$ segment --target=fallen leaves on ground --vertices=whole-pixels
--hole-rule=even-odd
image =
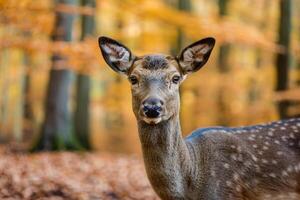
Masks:
[[[119,155],[99,153],[81,153],[59,152],[51,153],[47,152],[31,154],[21,153],[14,153],[2,148],[0,150],[0,199],[7,200],[96,200],[116,200],[123,199],[154,200],[158,199],[154,193],[147,179],[144,169],[142,159],[132,156]]]

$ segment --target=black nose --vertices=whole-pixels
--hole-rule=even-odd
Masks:
[[[146,100],[143,103],[143,111],[145,115],[149,118],[155,118],[159,117],[160,113],[161,114],[163,102],[160,100],[156,98],[150,98]]]

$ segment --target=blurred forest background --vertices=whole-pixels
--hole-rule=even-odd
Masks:
[[[125,78],[116,74],[106,66],[98,48],[97,37],[103,34],[118,40],[130,48],[137,55],[157,52],[176,55],[185,46],[204,37],[216,37],[217,44],[207,65],[199,72],[190,76],[181,87],[182,107],[181,117],[183,132],[187,134],[196,128],[216,125],[233,126],[249,125],[284,118],[300,116],[300,1],[282,0],[153,0],[0,0],[0,142],[29,150],[87,150],[91,149],[112,152],[140,154],[140,149],[135,119],[131,109],[131,101],[130,86]]]

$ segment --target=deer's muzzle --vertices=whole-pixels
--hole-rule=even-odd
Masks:
[[[163,109],[162,110],[163,103],[160,99],[156,98],[147,98],[142,104],[142,111],[145,117],[150,118],[156,118],[160,117]]]

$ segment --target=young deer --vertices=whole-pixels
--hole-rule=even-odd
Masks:
[[[227,200],[246,199],[273,199],[300,199],[300,119],[295,119],[254,126],[235,128],[215,127],[196,130],[184,140],[182,136],[179,117],[180,100],[179,95],[179,86],[189,73],[196,72],[207,62],[215,43],[214,38],[206,38],[196,42],[183,49],[178,57],[167,56],[159,54],[154,54],[138,57],[133,55],[129,49],[115,40],[105,37],[99,37],[99,44],[102,54],[106,62],[114,71],[128,76],[131,85],[133,110],[137,120],[140,140],[143,152],[147,175],[155,191],[164,200],[179,199]]]

